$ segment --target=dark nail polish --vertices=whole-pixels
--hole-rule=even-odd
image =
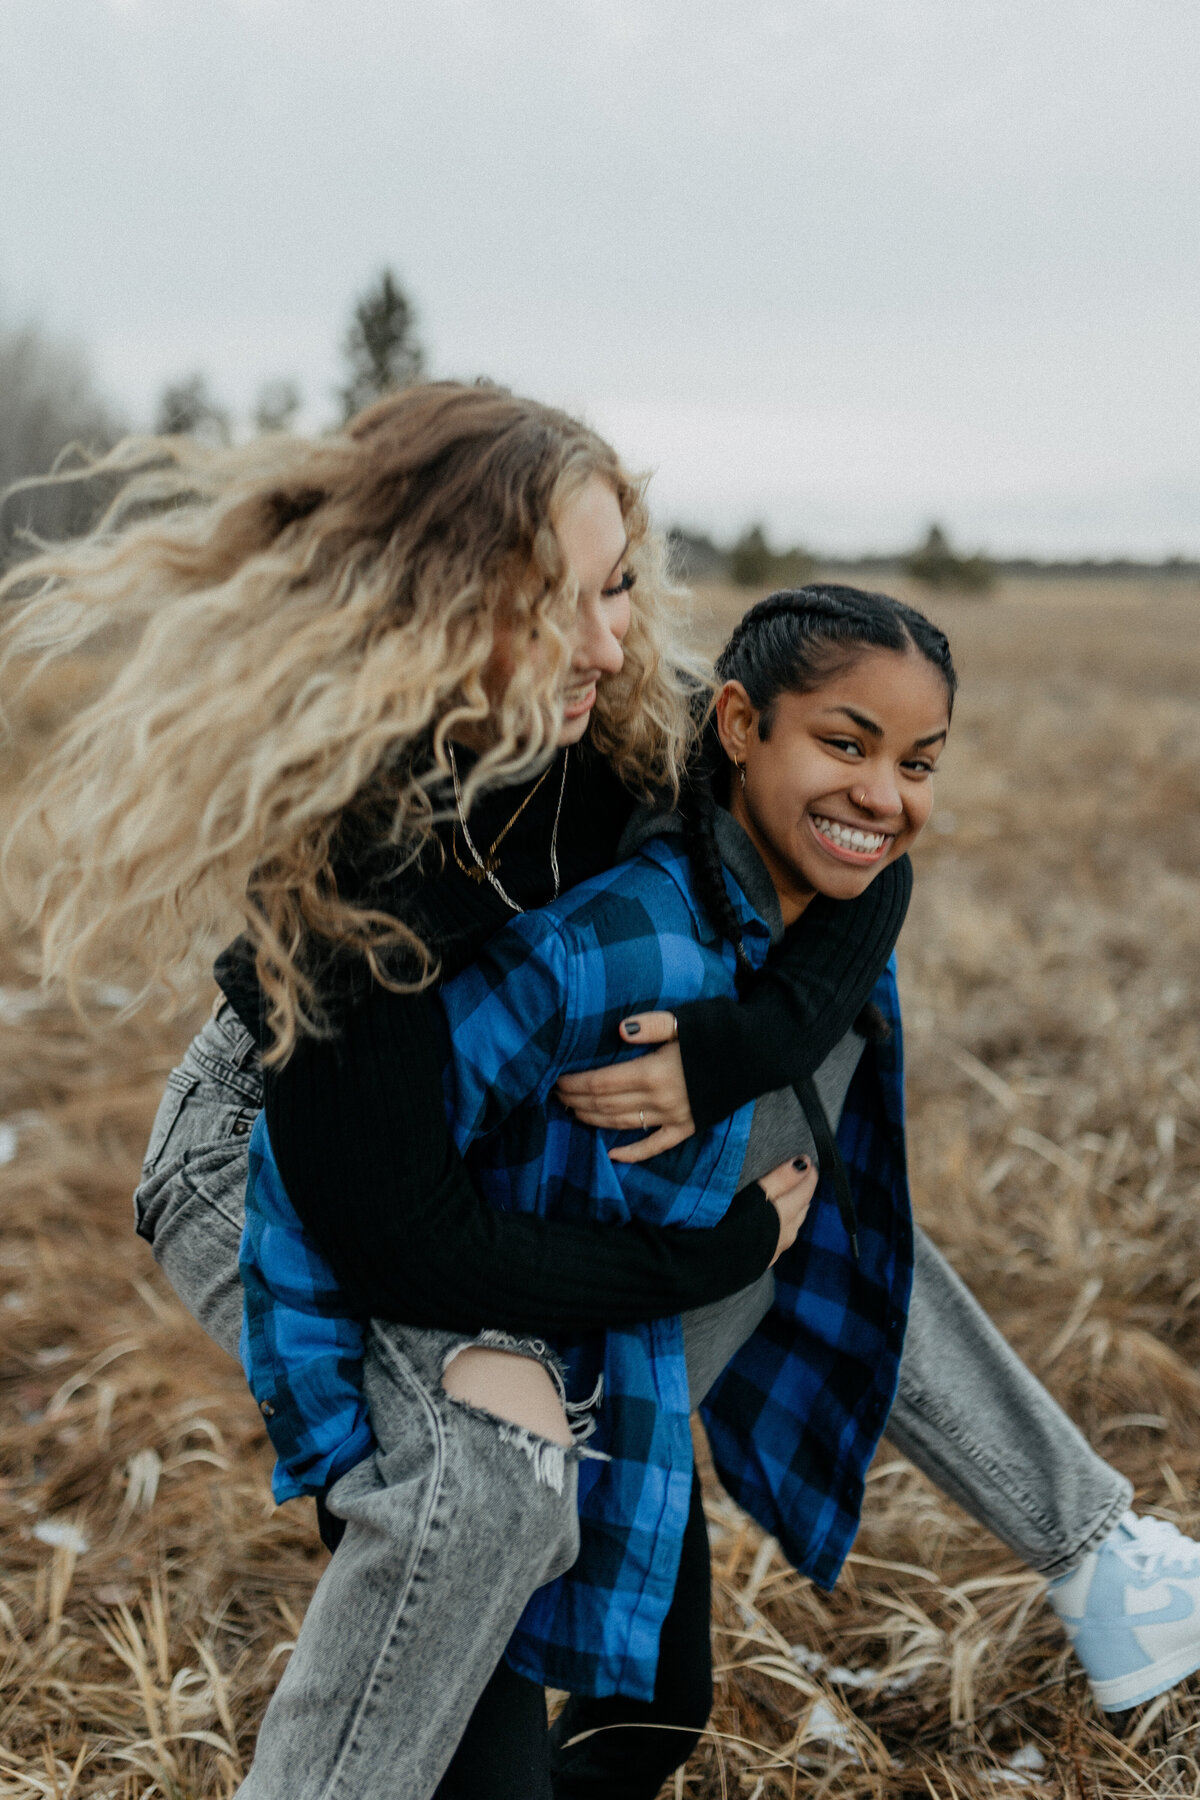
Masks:
[[[801,1156],[793,1159],[793,1167],[800,1172],[805,1172],[809,1167],[809,1160],[806,1156]]]
[[[640,1034],[641,1026],[639,1021],[632,1020],[623,1022],[623,1028],[627,1036],[635,1036]]]

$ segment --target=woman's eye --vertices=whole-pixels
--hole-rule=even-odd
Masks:
[[[909,773],[920,777],[931,776],[936,772],[936,764],[930,761],[921,759],[906,762],[901,766]]]
[[[602,597],[608,598],[615,597],[628,592],[633,588],[636,582],[636,573],[627,570],[622,575],[617,584],[601,590]]]
[[[841,752],[857,756],[862,756],[862,747],[856,740],[828,738],[824,740],[826,745]]]

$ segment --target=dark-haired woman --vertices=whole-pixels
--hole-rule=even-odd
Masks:
[[[601,1150],[566,1121],[547,1123],[540,1102],[561,1070],[595,1058],[605,1008],[688,999],[686,977],[663,975],[679,930],[669,916],[686,886],[700,941],[706,914],[725,930],[727,976],[760,960],[768,918],[794,923],[815,896],[851,900],[912,841],[928,813],[930,768],[947,730],[954,679],[940,634],[896,604],[848,592],[786,596],[755,611],[721,663],[735,674],[720,697],[720,737],[737,770],[727,813],[700,803],[686,862],[668,849],[677,821],[615,874],[510,927],[444,996],[454,1042],[454,1096],[461,1140],[487,1133],[479,1176],[497,1204],[567,1213],[598,1203],[603,1217],[649,1215],[701,1224],[733,1152],[744,1177],[754,1173],[753,1136],[746,1121],[731,1121],[718,1144],[694,1144],[689,1165],[615,1184]],[[892,1398],[909,1269],[902,1155],[897,1161],[898,1044],[855,1078],[852,1193],[804,1076],[795,1085],[832,1176],[838,1207],[818,1209],[811,1231],[784,1260],[774,1305],[765,1282],[713,1309],[672,1345],[667,1324],[564,1349],[576,1397],[602,1372],[610,1399],[596,1440],[615,1462],[582,1482],[583,1552],[570,1574],[538,1592],[509,1648],[509,1662],[534,1677],[613,1699],[575,1700],[557,1729],[556,1795],[653,1793],[707,1713],[707,1561],[697,1493],[686,1507],[677,1478],[688,1459],[685,1413],[736,1351],[705,1412],[725,1481],[817,1579],[831,1580],[854,1529],[862,1472]],[[494,1685],[484,1763],[453,1769],[445,1792],[534,1793],[538,1703],[523,1709],[515,1676]],[[287,1206],[271,1174],[259,1178],[249,1258],[252,1329],[276,1313],[265,1222],[287,1237]],[[810,1143],[795,1095],[780,1093],[755,1111],[760,1155]],[[817,1076],[828,1108],[838,1115],[864,1043],[848,1033]],[[272,1405],[281,1371],[267,1354],[252,1371]],[[625,1722],[639,1726],[567,1744],[571,1735]],[[648,1535],[641,1509],[657,1493],[656,1529]],[[885,978],[876,996],[894,1017],[894,990]],[[648,1440],[644,1406],[654,1399],[658,1424]],[[660,923],[649,935],[630,924],[636,913]],[[641,1401],[641,1426],[629,1422],[631,1396]]]

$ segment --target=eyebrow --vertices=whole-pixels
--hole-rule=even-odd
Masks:
[[[847,706],[838,706],[827,709],[831,712],[838,712],[847,716],[862,729],[877,738],[882,738],[884,734],[883,729],[879,724],[868,717]]]
[[[862,729],[875,738],[880,739],[884,736],[883,728],[876,722],[847,705],[828,709],[832,712],[839,712],[847,716]],[[946,739],[948,734],[946,727],[915,741],[914,748],[924,748]]]

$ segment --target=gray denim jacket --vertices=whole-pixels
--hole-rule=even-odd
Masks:
[[[189,1046],[180,1064],[171,1071],[153,1126],[134,1202],[136,1230],[145,1238],[179,1298],[211,1338],[236,1358],[244,1304],[237,1259],[244,1224],[249,1135],[264,1098],[261,1064],[256,1044],[227,1003],[222,1003]]]

